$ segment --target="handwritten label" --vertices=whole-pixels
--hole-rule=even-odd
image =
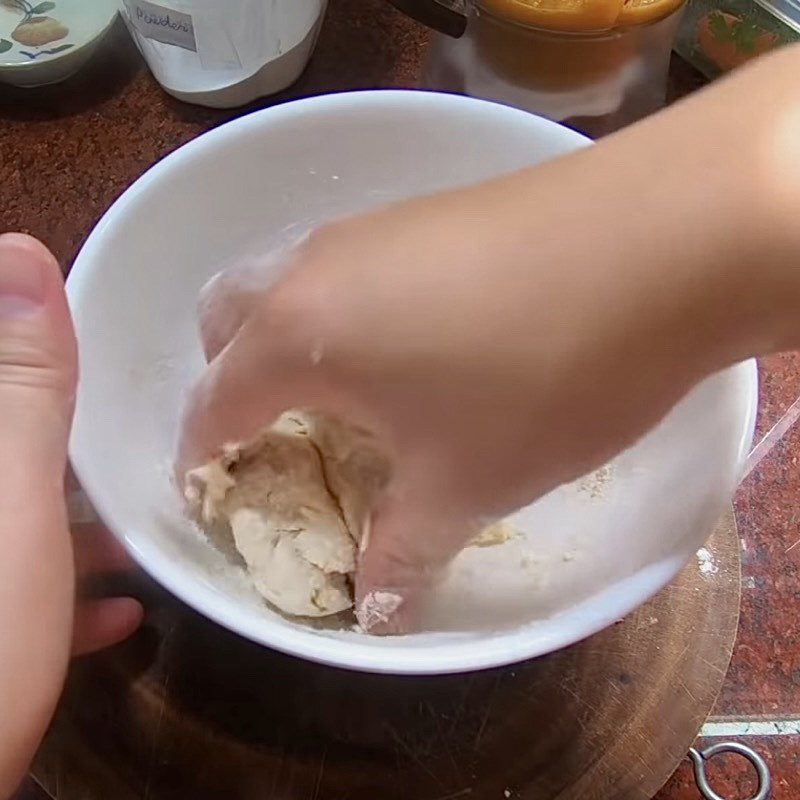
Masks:
[[[191,15],[171,9],[143,0],[124,0],[131,24],[141,36],[166,44],[180,47],[197,53],[197,45],[193,21]]]

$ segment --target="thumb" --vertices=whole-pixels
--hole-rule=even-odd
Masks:
[[[0,651],[0,702],[4,722],[0,736],[0,796],[20,778],[49,720],[59,694],[69,656],[73,600],[73,564],[62,487],[76,376],[76,347],[59,267],[52,255],[38,241],[20,234],[0,235],[0,466],[3,478],[0,484]]]
[[[362,628],[371,634],[399,634],[411,632],[419,628],[421,615],[430,591],[451,560],[478,530],[467,523],[459,524],[457,514],[444,514],[440,505],[393,493],[374,515],[367,545],[361,557],[356,577],[356,616]]]
[[[22,234],[4,234],[0,238],[0,433],[3,459],[16,462],[20,482],[34,472],[39,483],[45,476],[61,487],[74,400],[77,371],[76,345],[59,265],[42,243]]]

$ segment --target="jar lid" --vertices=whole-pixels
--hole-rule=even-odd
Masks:
[[[478,0],[478,5],[487,12],[506,21],[544,30],[575,33],[605,31],[613,28],[650,24],[668,16],[683,5],[684,0]]]

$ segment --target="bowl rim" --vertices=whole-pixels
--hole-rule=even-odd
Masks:
[[[622,618],[666,586],[686,563],[687,555],[674,554],[631,575],[551,617],[538,621],[535,636],[526,624],[489,634],[479,633],[449,643],[445,637],[431,647],[408,645],[403,636],[389,641],[389,645],[378,647],[349,638],[345,641],[294,623],[261,618],[240,607],[236,599],[173,567],[168,558],[147,552],[125,534],[92,478],[91,456],[76,444],[74,436],[70,438],[70,456],[76,476],[100,516],[145,572],[194,610],[222,626],[257,643],[294,656],[335,667],[375,673],[424,675],[466,672],[505,665],[540,656],[582,640]],[[127,206],[141,193],[221,141],[275,123],[307,114],[331,114],[354,108],[373,110],[381,106],[405,111],[436,107],[439,112],[470,106],[512,122],[523,122],[574,143],[576,149],[589,143],[585,137],[561,125],[514,108],[465,96],[414,90],[383,89],[336,93],[297,100],[250,113],[202,134],[176,150],[151,167],[122,194],[104,214],[80,250],[67,281],[67,294],[72,311],[78,319],[90,277],[102,260],[105,236],[124,218]],[[752,360],[733,367],[739,374],[734,389],[743,395],[736,468],[740,475],[754,435],[758,400],[757,364]]]

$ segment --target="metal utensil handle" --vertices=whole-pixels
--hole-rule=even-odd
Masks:
[[[695,779],[699,790],[705,800],[726,800],[714,791],[710,785],[705,770],[706,762],[718,755],[724,753],[735,753],[747,759],[755,768],[758,778],[758,786],[757,793],[747,800],[767,800],[771,793],[771,776],[768,766],[762,757],[752,749],[744,745],[733,742],[722,742],[709,747],[701,751],[691,747],[688,754],[693,763]]]

